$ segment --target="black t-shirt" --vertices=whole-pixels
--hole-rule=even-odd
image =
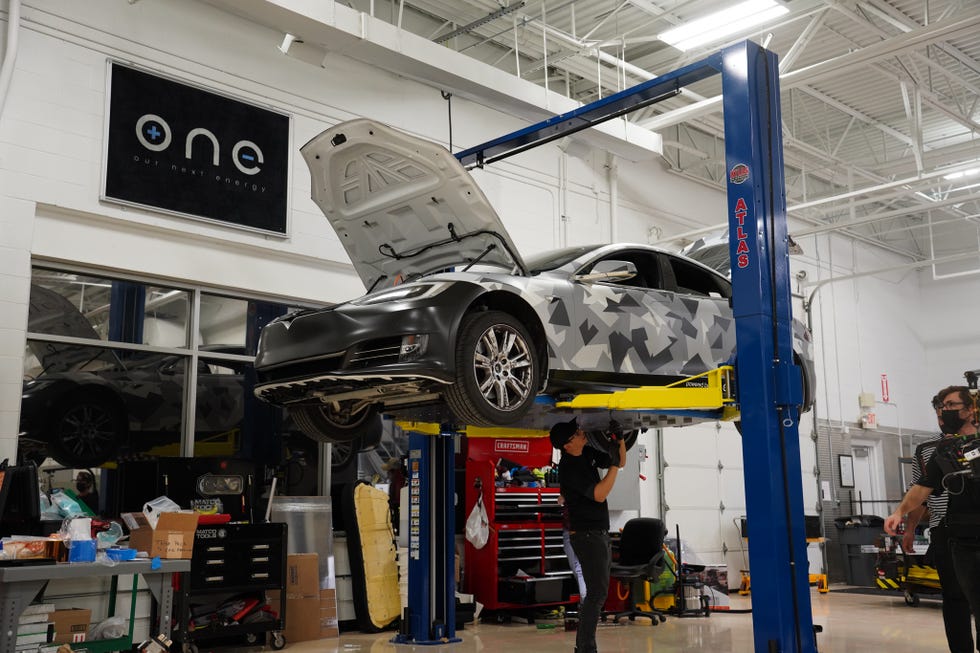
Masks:
[[[596,502],[594,498],[594,487],[600,480],[598,468],[609,466],[609,456],[586,446],[581,456],[573,456],[563,451],[558,467],[560,488],[568,510],[568,527],[570,531],[589,530],[609,530],[608,502]]]
[[[926,466],[924,475],[918,484],[931,488],[933,496],[940,496],[945,490],[948,498],[946,521],[949,537],[953,539],[962,538],[980,538],[980,480],[971,480],[962,475],[956,476],[947,476],[956,469],[955,463],[945,462],[954,456],[950,453],[963,443],[963,439],[959,437],[947,439],[939,444]]]

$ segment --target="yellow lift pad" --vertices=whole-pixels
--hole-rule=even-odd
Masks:
[[[713,410],[734,408],[734,368],[730,366],[723,366],[714,370],[684,379],[665,386],[649,386],[627,389],[610,393],[592,394],[581,394],[568,401],[556,402],[556,408],[587,410],[592,409],[603,409],[624,411],[633,410]],[[725,419],[734,419],[738,414],[726,411]]]
[[[486,427],[466,426],[461,428],[461,432],[470,437],[501,438],[537,438],[549,436],[549,431],[540,429],[526,429],[506,427]],[[437,423],[428,422],[396,421],[396,425],[405,431],[409,431],[427,435],[441,435],[442,427]]]

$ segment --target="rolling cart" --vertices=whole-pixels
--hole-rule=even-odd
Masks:
[[[922,595],[934,595],[942,593],[937,570],[926,561],[924,552],[901,552],[896,538],[886,536],[884,540],[885,546],[879,549],[876,564],[876,576],[875,581],[878,588],[893,591],[902,590],[906,604],[913,607],[918,605]]]
[[[285,523],[264,524],[231,524],[199,526],[196,533],[190,572],[181,574],[176,594],[173,639],[183,653],[197,653],[199,641],[240,637],[247,644],[257,644],[264,635],[271,633],[270,644],[274,650],[282,649],[286,643],[282,631],[285,626],[287,531]],[[278,591],[278,605],[267,605],[266,591]]]
[[[921,558],[922,554],[915,554],[903,553],[904,563],[902,588],[904,592],[905,603],[913,607],[918,606],[921,595],[936,595],[942,592],[941,586],[936,568],[930,565],[916,563],[916,558]]]

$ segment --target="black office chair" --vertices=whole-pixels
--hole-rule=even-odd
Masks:
[[[662,520],[654,518],[633,518],[624,525],[619,544],[619,559],[611,565],[610,573],[611,577],[621,581],[630,581],[630,591],[626,610],[618,612],[604,612],[600,615],[603,622],[611,615],[615,621],[623,617],[628,617],[633,622],[637,616],[651,618],[651,626],[667,620],[662,612],[655,610],[643,611],[636,608],[637,596],[644,595],[643,584],[647,581],[657,581],[665,568],[665,553],[663,545],[667,530]]]

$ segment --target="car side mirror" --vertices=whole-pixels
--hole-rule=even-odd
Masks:
[[[593,267],[591,272],[574,276],[572,280],[579,281],[625,280],[627,280],[637,276],[637,269],[634,263],[629,261],[615,260],[605,260],[599,262]]]

